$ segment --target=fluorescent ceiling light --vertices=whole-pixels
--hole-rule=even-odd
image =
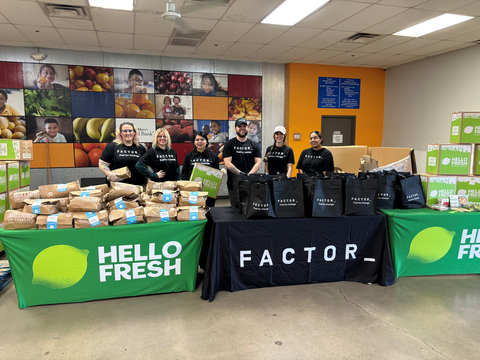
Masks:
[[[329,0],[286,0],[263,20],[260,22],[264,24],[284,25],[291,26],[295,24],[322,6],[329,2]]]
[[[89,0],[89,2],[90,6],[95,7],[99,7],[107,9],[125,10],[132,11],[133,9],[133,0]]]
[[[447,13],[418,24],[393,34],[399,36],[418,37],[440,30],[463,22],[469,20],[473,18],[472,16],[456,15]]]

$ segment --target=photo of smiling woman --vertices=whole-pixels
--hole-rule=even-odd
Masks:
[[[298,174],[306,174],[310,176],[314,176],[318,174],[334,171],[334,162],[332,153],[328,150],[322,147],[323,140],[321,132],[316,131],[312,131],[309,136],[311,148],[303,150],[297,164]]]
[[[140,158],[136,165],[136,169],[142,174],[151,180],[157,182],[172,181],[181,180],[180,171],[180,166],[177,157],[177,153],[171,147],[171,139],[167,130],[163,128],[159,128],[155,132],[151,148]],[[153,171],[153,172],[148,169],[149,166]]]

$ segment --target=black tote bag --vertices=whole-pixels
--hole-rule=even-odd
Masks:
[[[303,184],[304,204],[304,209],[305,217],[312,217],[313,200],[314,196],[315,184],[315,180],[319,177],[312,177],[306,174],[297,174],[297,180],[302,180]]]
[[[378,179],[356,178],[346,178],[345,199],[345,215],[356,215],[358,216],[375,215],[376,211],[376,201],[378,189]]]
[[[312,217],[341,217],[343,213],[343,196],[342,181],[341,179],[323,178],[315,179],[312,213]]]
[[[425,198],[423,192],[420,175],[397,175],[397,190],[397,207],[404,209],[411,209],[422,208],[426,206]]]
[[[253,218],[260,218],[275,217],[271,201],[271,198],[269,186],[265,181],[264,183],[249,181],[242,181],[237,185],[239,186],[240,206],[244,217],[248,219]]]
[[[299,179],[288,179],[290,180],[272,181],[271,183],[273,195],[273,202],[275,217],[280,218],[292,218],[305,217],[303,190],[303,181]]]
[[[269,178],[270,177],[266,174],[261,173],[253,174],[239,173],[241,174],[235,175],[234,173],[233,177],[232,186],[234,201],[234,206],[238,208],[239,212],[243,212],[242,211],[240,202],[239,187],[238,185],[240,181],[264,181],[266,182]]]
[[[396,187],[396,175],[392,173],[386,172],[376,172],[372,173],[368,172],[359,172],[358,177],[361,178],[377,178],[378,180],[377,209],[395,209]]]

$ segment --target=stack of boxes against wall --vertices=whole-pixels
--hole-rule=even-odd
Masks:
[[[431,206],[437,203],[438,198],[449,198],[450,195],[468,195],[469,202],[480,202],[480,159],[479,155],[480,147],[480,112],[457,112],[452,114],[452,118],[450,136],[450,143],[434,143],[428,145],[427,154],[426,174],[421,175],[427,205]]]
[[[31,140],[12,140],[2,139],[0,142],[0,227],[3,226],[4,217],[6,210],[11,209],[9,202],[9,194],[19,191],[30,191],[30,163],[33,159],[33,146]],[[4,251],[0,241],[0,252]]]

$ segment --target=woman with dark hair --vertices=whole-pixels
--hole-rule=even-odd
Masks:
[[[144,185],[146,182],[145,176],[136,170],[135,165],[140,158],[144,155],[146,151],[144,147],[139,144],[139,138],[137,128],[130,122],[125,122],[120,125],[116,131],[116,139],[105,147],[99,161],[99,168],[107,177],[107,179],[114,182],[123,180],[117,176],[111,171],[127,166],[131,173],[131,178],[122,181],[126,183],[138,185]]]
[[[292,174],[293,165],[295,162],[293,149],[286,145],[286,129],[282,126],[277,126],[274,130],[274,136],[273,134],[274,144],[268,147],[264,158],[265,166],[265,172],[270,175],[283,174],[290,178]]]
[[[156,182],[173,181],[180,180],[180,167],[175,150],[171,148],[171,138],[166,128],[158,128],[155,133],[151,148],[140,158],[135,166],[139,172],[151,180]],[[154,171],[150,171],[147,166],[148,166]]]
[[[328,150],[322,147],[323,140],[321,132],[316,131],[312,131],[309,136],[310,140],[311,148],[303,150],[297,164],[298,174],[306,174],[312,176],[322,173],[334,171],[334,162],[332,153]]]
[[[4,89],[0,89],[0,115],[3,116],[20,116],[20,114],[16,109],[11,106],[6,104],[8,97],[7,93]]]

